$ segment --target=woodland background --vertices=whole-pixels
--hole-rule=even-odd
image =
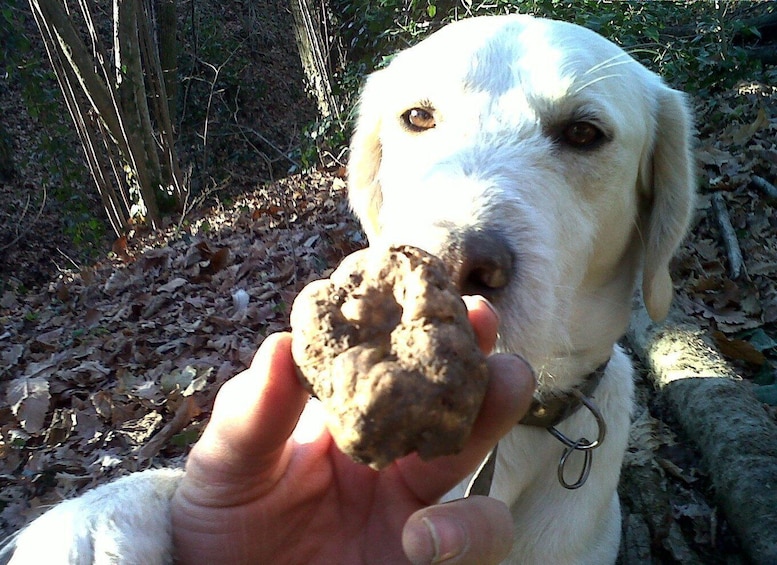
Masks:
[[[305,283],[325,275],[343,256],[367,244],[344,201],[344,173],[354,105],[363,77],[450,20],[488,13],[525,12],[576,22],[609,37],[691,97],[697,123],[700,203],[692,233],[673,266],[678,294],[676,314],[698,330],[731,372],[732,394],[759,423],[741,431],[733,421],[704,423],[733,429],[736,449],[757,449],[763,501],[777,501],[777,214],[777,8],[769,2],[675,2],[396,0],[232,0],[216,3],[189,0],[5,1],[0,6],[0,540],[56,501],[133,470],[180,463],[206,423],[217,386],[246,366],[266,334],[287,328],[289,304]],[[715,459],[652,374],[661,372],[647,362],[623,477],[624,525],[623,563],[767,563],[768,547],[777,547],[777,519],[772,511],[740,517],[741,507],[759,505],[727,498]]]

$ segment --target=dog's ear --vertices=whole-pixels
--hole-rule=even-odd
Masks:
[[[380,83],[386,71],[379,71],[370,75],[363,89],[358,109],[355,131],[351,141],[348,165],[348,190],[350,205],[358,217],[369,240],[374,241],[380,232],[379,213],[382,203],[382,195],[378,175],[382,154],[380,135],[381,121],[381,110],[383,106],[383,90]]]
[[[651,318],[657,321],[665,318],[669,310],[673,294],[673,287],[669,272],[669,261],[684,237],[693,212],[695,189],[695,166],[691,146],[691,117],[682,93],[662,86],[658,94],[655,133],[651,156],[643,165],[643,178],[652,179],[648,187],[647,199],[649,204],[643,213],[642,222],[643,243],[645,247],[642,289],[646,308]]]

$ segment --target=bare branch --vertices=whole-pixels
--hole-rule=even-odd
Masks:
[[[773,204],[777,203],[777,187],[762,177],[756,175],[752,175],[751,180],[751,185],[760,190],[765,196],[767,201]]]
[[[734,229],[732,225],[725,201],[721,193],[715,193],[712,197],[712,207],[722,240],[727,254],[729,265],[729,277],[735,280],[740,278],[744,273],[745,269],[740,246]]]

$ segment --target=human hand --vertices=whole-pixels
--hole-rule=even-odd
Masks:
[[[324,424],[320,404],[312,400],[299,383],[290,352],[290,334],[275,334],[265,339],[250,368],[224,384],[217,397],[210,422],[188,458],[185,475],[172,501],[173,533],[177,563],[281,563],[320,564],[432,563],[448,559],[448,563],[496,564],[508,554],[512,541],[512,520],[504,503],[485,497],[472,497],[443,504],[434,503],[475,469],[503,434],[507,433],[528,409],[534,384],[531,368],[518,358],[510,355],[492,355],[488,361],[491,376],[487,393],[468,443],[461,453],[424,462],[415,453],[396,461],[380,472],[355,463],[337,449]],[[483,351],[490,352],[495,343],[498,318],[482,298],[466,298],[470,318]]]

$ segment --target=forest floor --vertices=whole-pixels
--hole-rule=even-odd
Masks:
[[[20,93],[11,86],[0,89],[0,114],[13,137],[19,168],[15,177],[0,182],[0,493],[0,540],[55,502],[123,474],[152,466],[180,464],[206,423],[219,385],[247,366],[260,342],[271,332],[287,329],[289,306],[302,286],[325,275],[346,255],[367,243],[345,202],[345,183],[339,175],[321,171],[292,175],[270,182],[263,158],[231,171],[233,182],[158,234],[135,232],[130,238],[95,243],[98,254],[89,258],[66,237],[60,204],[51,200],[38,210],[28,195],[42,193],[43,175],[32,149],[45,131],[27,115]],[[767,81],[742,82],[736,89],[692,100],[698,125],[701,196],[693,231],[672,266],[678,294],[686,313],[707,329],[730,361],[747,377],[774,418],[777,340],[777,205],[752,183],[756,176],[774,182],[777,175],[777,92],[777,72]],[[701,457],[659,404],[646,379],[639,378],[639,407],[624,471],[624,485],[639,479],[647,467],[671,500],[663,516],[650,518],[651,538],[647,563],[746,563],[742,550],[716,503]],[[291,146],[313,111],[303,94],[289,93],[287,83],[301,80],[289,21],[276,21],[256,71],[269,86],[255,108],[255,128],[266,131],[274,147]],[[733,280],[710,201],[713,192],[723,194],[745,261],[745,275]],[[623,489],[625,515],[646,512],[628,488]],[[625,548],[623,554],[644,555],[644,548]]]

